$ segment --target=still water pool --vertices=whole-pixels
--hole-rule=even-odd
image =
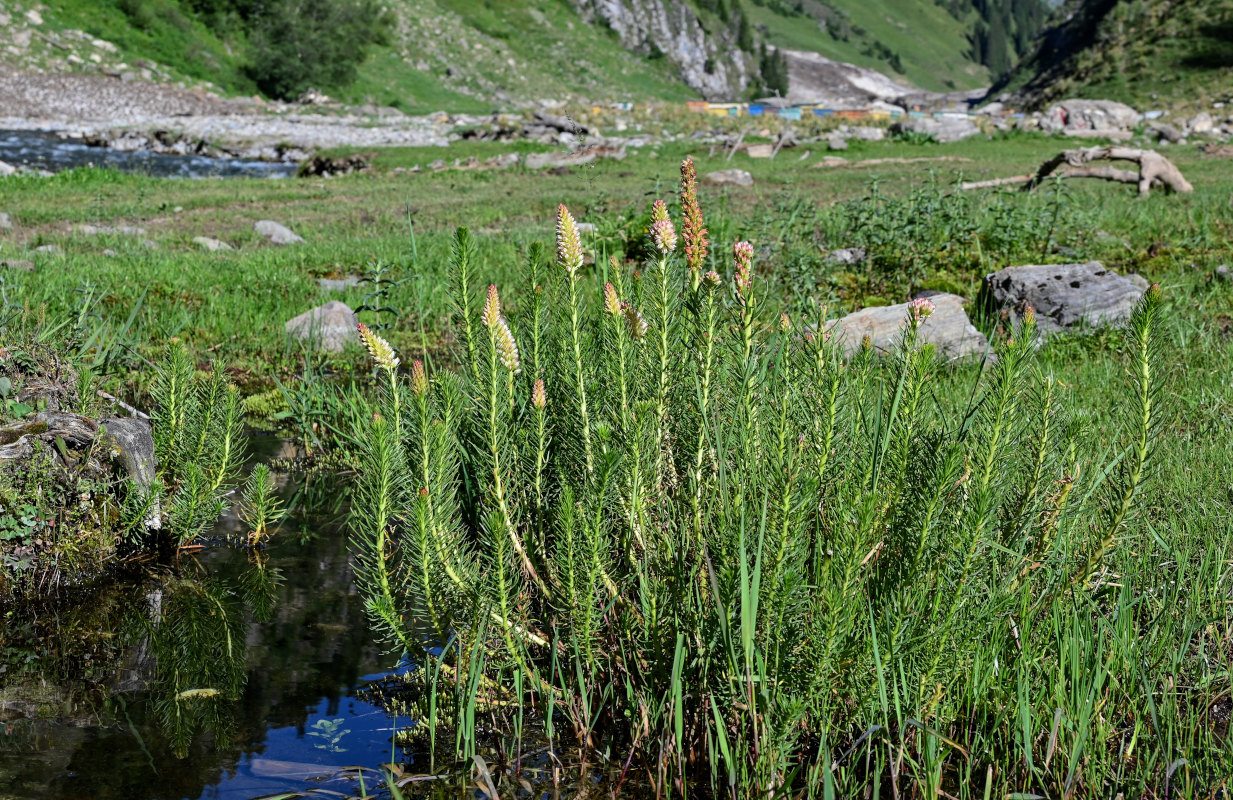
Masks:
[[[242,799],[313,788],[357,795],[358,783],[337,776],[339,767],[413,761],[413,755],[390,748],[396,726],[410,724],[357,697],[365,685],[391,675],[397,660],[375,647],[357,589],[345,532],[337,520],[323,522],[292,518],[260,554],[227,542],[236,522],[223,519],[204,548],[165,566],[146,565],[138,577],[91,596],[87,602],[44,609],[5,610],[0,641],[0,799],[174,800],[199,798]],[[285,491],[304,493],[306,485],[293,483]]]

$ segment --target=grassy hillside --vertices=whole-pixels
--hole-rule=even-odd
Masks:
[[[1233,96],[1233,0],[1070,0],[1057,11],[1052,26],[1039,38],[1035,52],[1012,73],[1001,88],[1015,93],[1031,105],[1040,105],[1065,97],[1109,98],[1142,108],[1204,105]]]
[[[793,49],[818,52],[829,58],[878,70],[926,89],[941,91],[976,88],[990,84],[989,70],[968,58],[970,21],[957,19],[932,0],[831,0],[826,4],[810,0],[800,3],[801,12],[795,12],[796,2],[765,0],[765,4],[747,3],[746,8],[756,27],[764,30],[769,43]],[[887,52],[898,55],[903,72],[895,70]]]
[[[672,61],[653,50],[644,56],[624,50],[616,34],[601,23],[587,24],[568,0],[381,0],[390,13],[387,35],[371,49],[355,80],[344,86],[319,86],[340,99],[394,105],[413,113],[435,110],[482,111],[545,99],[681,100],[696,97],[696,92],[683,84]],[[259,88],[246,68],[255,47],[242,25],[219,25],[198,11],[204,0],[0,0],[0,22],[12,32],[13,45],[0,49],[0,66],[61,70],[141,71],[146,79],[203,84],[227,94],[254,94]],[[827,57],[880,70],[900,80],[933,90],[966,89],[989,84],[989,69],[973,60],[972,33],[981,23],[971,0],[702,0],[687,0],[711,33],[745,16],[756,42],[822,53]]]

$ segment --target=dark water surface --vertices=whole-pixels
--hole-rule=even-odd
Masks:
[[[357,698],[358,689],[391,673],[395,660],[377,649],[368,628],[362,600],[355,587],[345,532],[337,523],[312,524],[290,519],[260,555],[224,541],[238,523],[222,520],[207,548],[93,596],[88,603],[4,616],[0,642],[0,798],[91,798],[95,800],[178,800],[182,798],[247,798],[317,787],[355,796],[359,784],[332,776],[344,765],[375,767],[408,756],[390,748],[395,726],[410,723]],[[317,490],[333,491],[338,483],[333,476],[319,476]]]
[[[202,156],[158,154],[143,150],[127,151],[89,145],[79,139],[64,139],[52,132],[0,130],[0,160],[15,166],[25,166],[55,172],[71,168],[88,166],[107,167],[123,172],[146,174],[158,177],[200,178],[211,177],[286,177],[295,175],[297,164],[206,157]]]

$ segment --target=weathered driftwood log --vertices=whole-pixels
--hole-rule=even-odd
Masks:
[[[1139,195],[1147,195],[1152,186],[1159,186],[1181,193],[1193,192],[1193,187],[1170,161],[1155,151],[1131,148],[1098,146],[1064,151],[1047,161],[1033,174],[965,183],[960,185],[961,190],[988,188],[1006,185],[1023,184],[1023,190],[1030,191],[1060,169],[1061,177],[1082,178],[1097,178],[1138,185]],[[1135,161],[1139,166],[1138,173],[1110,166],[1088,166],[1092,161],[1120,161]]]

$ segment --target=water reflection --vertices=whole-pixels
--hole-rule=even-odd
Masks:
[[[47,131],[0,130],[0,162],[55,172],[70,168],[90,165],[113,168],[122,172],[140,173],[160,177],[196,178],[215,177],[289,177],[296,173],[298,165],[285,163],[226,158],[212,158],[196,155],[156,154],[146,150],[128,151],[87,145],[84,141],[64,138]]]
[[[305,784],[348,765],[376,766],[405,756],[390,749],[397,719],[355,696],[366,682],[384,677],[393,660],[376,649],[368,632],[362,600],[355,590],[345,534],[336,524],[314,527],[301,518],[298,535],[280,535],[259,555],[217,542],[173,566],[152,570],[69,608],[9,611],[0,640],[0,798],[123,798],[247,798],[319,784]],[[303,492],[303,481],[292,481],[287,493]],[[332,787],[348,793],[352,784]]]

